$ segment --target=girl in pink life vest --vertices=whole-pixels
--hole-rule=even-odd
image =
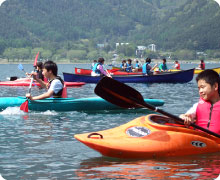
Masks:
[[[198,86],[200,98],[199,102],[195,104],[184,114],[180,115],[186,125],[190,125],[190,123],[196,123],[197,125],[219,134],[220,134],[220,91],[219,87],[220,83],[220,78],[217,72],[209,69],[205,70],[198,75],[196,79]]]

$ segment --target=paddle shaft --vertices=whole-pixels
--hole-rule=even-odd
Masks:
[[[143,103],[141,104],[138,103],[136,104],[141,106],[139,107],[145,107],[155,112],[161,113],[162,114],[175,120],[176,121],[183,123],[184,123],[183,119],[182,119],[177,116],[164,111],[151,105],[146,103],[144,105]],[[189,125],[195,128],[205,132],[212,135],[217,137],[220,138],[220,135],[209,130],[204,128],[192,123],[192,124]]]
[[[21,104],[20,109],[21,110],[25,112],[28,112],[28,97],[27,100],[23,103]],[[33,74],[31,77],[31,80],[28,91],[29,95],[31,92],[31,90],[34,78],[33,79]],[[40,52],[38,52],[35,58],[34,65],[35,69],[34,67],[34,72],[36,69],[37,61],[39,53]],[[17,66],[20,68],[18,69],[22,68],[20,69],[24,70],[22,65]]]
[[[131,87],[125,84],[111,78],[107,77],[103,77],[98,83],[94,91],[99,96],[113,104],[114,104],[123,108],[135,108],[140,107],[147,108],[151,110],[162,114],[176,121],[181,122],[182,125],[184,122],[184,120],[175,115],[169,113],[155,107],[145,102],[142,95],[138,91]],[[195,128],[200,130],[217,137],[220,138],[220,135],[213,132],[209,130],[199,126],[195,124],[191,124],[191,126]]]
[[[106,67],[103,65],[104,68],[107,73],[107,74],[110,78],[111,76],[108,71]]]
[[[31,81],[29,86],[28,93],[31,93],[31,90],[33,82],[33,77],[32,75]]]

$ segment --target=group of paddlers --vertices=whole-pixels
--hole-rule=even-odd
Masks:
[[[137,60],[135,60],[135,66],[132,65],[132,61],[131,59],[125,60],[123,60],[120,66],[120,70],[127,72],[138,72],[139,69],[142,68],[142,73],[147,75],[156,74],[160,72],[167,71],[168,71],[168,69],[166,63],[166,59],[163,59],[163,61],[158,67],[158,64],[155,64],[153,67],[149,64],[151,63],[151,59],[150,58],[146,58],[145,62],[143,65]],[[98,61],[96,60],[95,59],[92,65],[92,70],[91,75],[94,76],[98,76],[102,75],[107,76],[111,76],[107,70],[104,66],[104,58],[99,58]]]
[[[133,60],[135,61],[135,65],[133,67],[132,61],[131,59],[123,60],[122,61],[120,66],[120,70],[122,71],[129,72],[138,72],[140,68],[141,69],[143,74],[148,75],[159,74],[160,72],[164,72],[169,71],[169,70],[166,63],[166,58],[162,59],[162,63],[158,65],[157,62],[152,68],[151,64],[151,60],[150,58],[146,58],[144,63],[142,66],[142,63],[137,60]],[[92,71],[91,75],[94,76],[98,76],[102,75],[111,77],[111,76],[107,70],[108,69],[104,68],[104,58],[99,58],[98,61],[96,60],[95,59],[92,65]],[[200,69],[204,70],[205,69],[205,65],[204,60],[200,60],[200,64],[199,65],[196,69]],[[178,70],[182,69],[180,67],[180,63],[176,60],[174,63],[173,68]]]

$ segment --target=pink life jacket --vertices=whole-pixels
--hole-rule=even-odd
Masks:
[[[211,102],[206,101],[201,98],[200,98],[196,111],[196,123],[197,125],[210,130],[211,131],[216,132],[214,133],[220,134],[220,101],[219,101],[214,104],[209,103]]]

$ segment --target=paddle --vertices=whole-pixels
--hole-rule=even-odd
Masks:
[[[145,102],[141,94],[136,90],[127,85],[108,77],[103,77],[98,83],[94,90],[97,95],[110,102],[123,108],[133,108],[140,107],[147,108],[151,110],[162,114],[179,122],[182,124],[185,122],[182,119],[177,116],[164,111]],[[200,130],[217,137],[220,138],[220,135],[199,126],[195,124],[191,124],[191,126],[195,128]]]
[[[104,69],[107,73],[108,77],[112,77],[111,76],[108,71],[106,67],[103,65]]]
[[[23,103],[21,104],[20,109],[21,110],[25,112],[28,112],[28,99]],[[28,90],[29,95],[31,93],[31,89],[33,82],[33,77],[32,75],[31,80]],[[38,59],[39,52],[38,52],[35,58],[34,65],[34,67],[36,67],[37,63],[37,59]],[[35,70],[35,68],[33,69]]]
[[[18,67],[18,69],[24,72],[25,72],[26,76],[28,74],[24,69],[22,64],[19,64]],[[37,85],[33,82],[31,83],[34,84],[35,87]],[[15,80],[18,79],[17,77]]]
[[[21,110],[25,112],[28,112],[28,99],[23,103],[21,104],[20,109]],[[30,84],[28,89],[28,93],[31,93],[31,89],[33,81],[33,76],[32,76]]]
[[[22,71],[26,74],[27,73],[24,69],[22,64],[19,64],[18,67],[18,69]]]

